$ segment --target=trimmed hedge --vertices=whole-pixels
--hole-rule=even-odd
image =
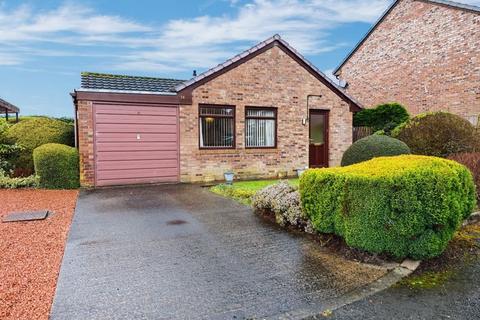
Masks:
[[[410,154],[410,149],[404,142],[384,135],[372,135],[361,139],[352,144],[345,152],[342,157],[341,163],[342,167],[369,160],[375,157],[386,156],[394,156],[404,154]]]
[[[79,157],[77,149],[75,148],[60,144],[55,144],[45,144],[35,149],[33,155],[36,175],[38,175],[40,187],[51,189],[70,189],[79,187]]]
[[[74,146],[74,126],[59,120],[43,117],[34,117],[27,120],[24,120],[10,127],[8,131],[8,137],[24,148],[17,160],[16,159],[15,167],[22,169],[26,172],[33,172],[34,167],[32,153],[34,149],[44,144],[51,143],[56,143]]]
[[[414,117],[407,122],[392,130],[392,137],[396,138],[406,143],[414,154],[442,157],[447,157],[451,154],[460,153],[473,152],[479,148],[479,136],[475,127],[468,121],[460,116],[445,112],[434,112],[421,114]]]
[[[303,208],[316,230],[323,233],[333,233],[343,237],[348,246],[362,249],[372,253],[385,253],[398,258],[410,257],[416,259],[432,258],[441,254],[464,219],[470,215],[476,204],[475,186],[471,174],[467,168],[453,161],[433,157],[402,155],[394,157],[383,157],[347,167],[309,170],[303,174],[300,180],[300,191]]]
[[[354,126],[359,127],[363,126],[370,127],[375,131],[383,130],[384,132],[389,133],[393,129],[402,123],[403,123],[409,119],[409,115],[405,107],[398,103],[384,103],[386,104],[381,104],[372,109],[365,109],[361,111],[354,114],[353,122]]]

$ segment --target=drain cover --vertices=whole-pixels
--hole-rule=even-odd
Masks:
[[[11,213],[6,216],[3,218],[3,222],[12,222],[27,221],[42,220],[46,218],[48,214],[48,210],[39,210],[41,211],[23,212]]]

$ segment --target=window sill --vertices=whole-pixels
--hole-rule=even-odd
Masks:
[[[199,154],[203,155],[204,154],[275,154],[279,152],[279,148],[238,148],[236,149],[200,149],[198,150]]]

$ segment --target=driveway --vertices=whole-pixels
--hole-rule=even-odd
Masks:
[[[303,235],[290,233],[254,215],[250,208],[213,194],[201,187],[188,185],[161,186],[107,189],[81,192],[67,243],[50,319],[233,319],[256,318],[298,318],[320,312],[350,293],[384,275],[385,270],[345,260],[324,251],[319,245]]]

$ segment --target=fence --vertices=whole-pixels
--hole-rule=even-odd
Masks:
[[[373,129],[370,127],[353,127],[353,142],[354,142],[360,139],[368,136],[373,134]]]

